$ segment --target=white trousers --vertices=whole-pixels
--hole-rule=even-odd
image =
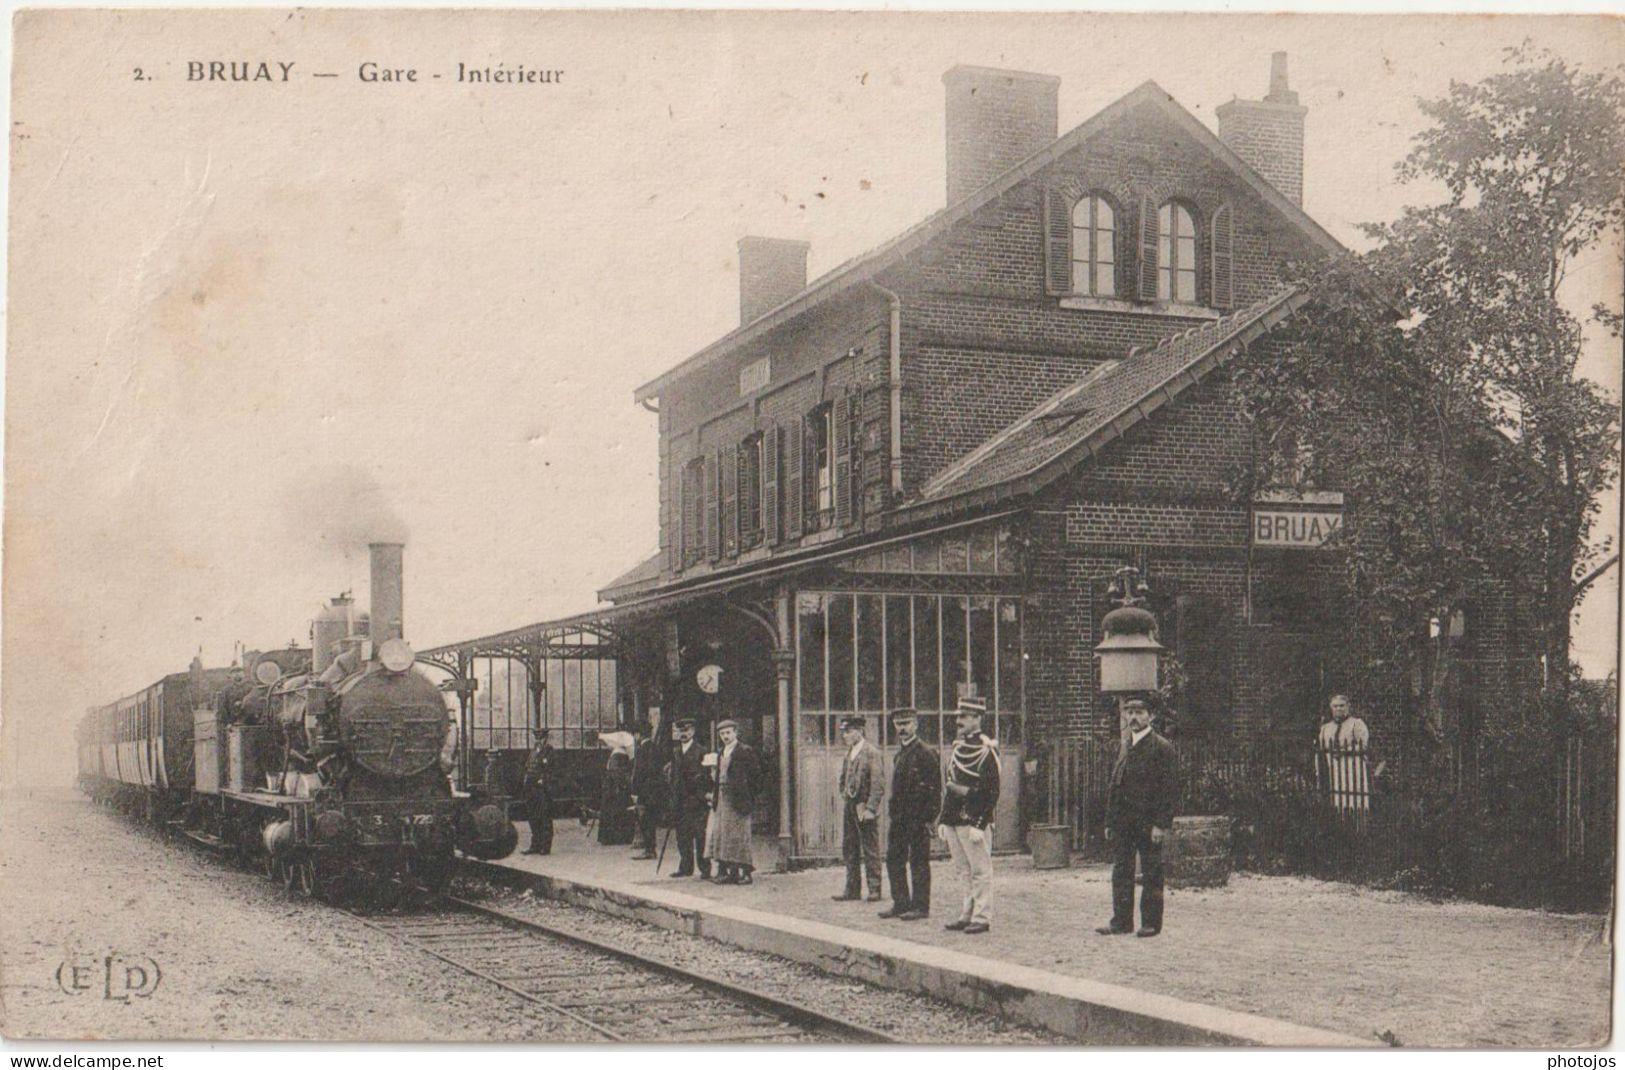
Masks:
[[[991,919],[991,894],[992,872],[991,849],[992,826],[983,831],[967,826],[946,826],[948,846],[955,871],[965,889],[960,918],[973,923],[989,924]],[[981,838],[977,843],[972,837],[973,832]]]

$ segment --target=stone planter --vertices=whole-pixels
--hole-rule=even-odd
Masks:
[[[1066,868],[1070,866],[1070,828],[1065,825],[1032,825],[1027,829],[1034,869],[1047,869]]]
[[[1171,834],[1164,846],[1164,860],[1167,886],[1174,888],[1217,887],[1227,884],[1231,869],[1231,819],[1226,816],[1183,816],[1175,818]]]

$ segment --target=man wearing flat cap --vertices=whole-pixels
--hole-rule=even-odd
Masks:
[[[900,709],[890,713],[899,746],[893,765],[886,859],[892,897],[892,908],[880,913],[880,917],[916,920],[929,916],[930,890],[930,840],[942,790],[941,766],[937,754],[919,739],[916,710]]]
[[[844,821],[842,850],[847,872],[844,892],[833,897],[837,902],[862,899],[862,876],[867,875],[868,901],[881,900],[881,861],[879,853],[878,819],[884,784],[879,749],[865,739],[866,718],[857,716],[845,718],[842,723],[842,736],[849,748],[839,776],[837,796],[843,800]]]
[[[673,824],[678,842],[680,864],[671,877],[687,877],[695,875],[697,866],[700,877],[710,877],[711,863],[703,856],[703,837],[710,809],[710,773],[704,764],[704,748],[695,740],[695,721],[684,717],[674,723],[675,744],[672,750],[669,771],[669,794]]]
[[[1162,847],[1171,827],[1178,794],[1177,756],[1173,745],[1152,729],[1152,714],[1146,702],[1132,698],[1122,705],[1131,737],[1118,759],[1111,778],[1106,811],[1106,833],[1115,850],[1112,875],[1113,913],[1109,922],[1095,930],[1105,936],[1133,932],[1136,855],[1142,871],[1139,937],[1154,937],[1162,930],[1164,883]]]
[[[990,931],[992,874],[991,847],[993,817],[1000,790],[1000,768],[996,742],[982,732],[982,720],[986,707],[985,700],[974,697],[961,697],[956,714],[957,732],[938,822],[938,834],[946,841],[956,870],[965,889],[959,917],[944,928],[973,935]]]
[[[726,719],[716,725],[721,746],[716,762],[715,840],[712,860],[719,868],[717,884],[751,884],[753,867],[751,850],[752,816],[759,773],[759,764],[754,749],[739,739],[738,725],[734,720]]]

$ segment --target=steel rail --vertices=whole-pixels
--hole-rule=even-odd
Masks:
[[[730,980],[654,957],[630,948],[450,896],[441,896],[438,902],[453,911],[448,915],[391,915],[375,919],[353,909],[344,911],[366,926],[542,1008],[583,1025],[607,1039],[624,1043],[649,1042],[627,1027],[636,1025],[636,1006],[619,1008],[626,1013],[583,1013],[575,1008],[604,1008],[624,1003],[648,1005],[717,1002],[738,1008],[718,1007],[709,1017],[714,1021],[666,1030],[666,1038],[677,1043],[715,1043],[752,1040],[789,1041],[801,1035],[831,1035],[863,1043],[902,1043],[891,1034],[848,1022]],[[469,957],[523,946],[499,939],[503,933],[533,941],[535,947],[563,944],[575,951],[633,968],[633,973],[590,974],[578,969],[528,971],[516,963],[480,964]],[[637,991],[640,973],[682,986],[671,991]],[[459,915],[494,927],[448,925],[448,920]],[[567,992],[555,986],[557,982],[577,982],[586,987]],[[542,992],[528,986],[538,982],[548,985]]]
[[[627,1037],[568,1008],[558,1005],[473,965],[446,955],[411,935],[371,921],[365,916],[352,910],[345,910],[347,914],[364,925],[410,946],[454,967],[486,981],[545,1009],[573,1020],[614,1041],[627,1042]]]
[[[887,1032],[849,1022],[746,985],[705,971],[682,966],[620,945],[454,897],[444,895],[443,900],[467,912],[488,918],[501,924],[538,933],[634,964],[670,977],[722,992],[737,1001],[760,1008],[793,1023],[809,1023],[822,1031],[849,1035],[859,1042],[878,1044],[902,1044],[901,1039]]]

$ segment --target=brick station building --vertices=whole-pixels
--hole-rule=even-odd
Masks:
[[[1312,297],[1294,284],[1304,267],[1345,250],[1302,210],[1304,114],[1277,54],[1265,98],[1221,104],[1216,135],[1154,83],[1145,83],[1063,136],[1057,131],[1057,78],[961,65],[946,73],[947,206],[895,238],[808,284],[806,243],[758,237],[740,239],[740,327],[635,391],[659,418],[659,553],[606,586],[599,610],[464,645],[468,657],[518,643],[553,658],[573,633],[616,661],[620,720],[739,717],[764,750],[778,784],[757,815],[788,858],[839,853],[838,719],[858,712],[890,752],[889,707],[919,708],[927,741],[949,744],[956,696],[969,688],[987,698],[1006,773],[995,846],[1014,849],[1043,804],[1035,775],[1058,742],[1116,732],[1115,706],[1097,691],[1094,651],[1113,571],[1133,563],[1147,576],[1162,638],[1186,674],[1177,713],[1181,737],[1289,735],[1309,743],[1332,690],[1354,691],[1375,734],[1395,731],[1398,716],[1366,688],[1340,608],[1340,563],[1321,543],[1343,516],[1339,493],[1237,495],[1257,461],[1258,437],[1231,400],[1225,362],[1244,347],[1270,347],[1273,330]],[[1453,623],[1481,689],[1506,683],[1509,607],[1487,599],[1477,621]]]

